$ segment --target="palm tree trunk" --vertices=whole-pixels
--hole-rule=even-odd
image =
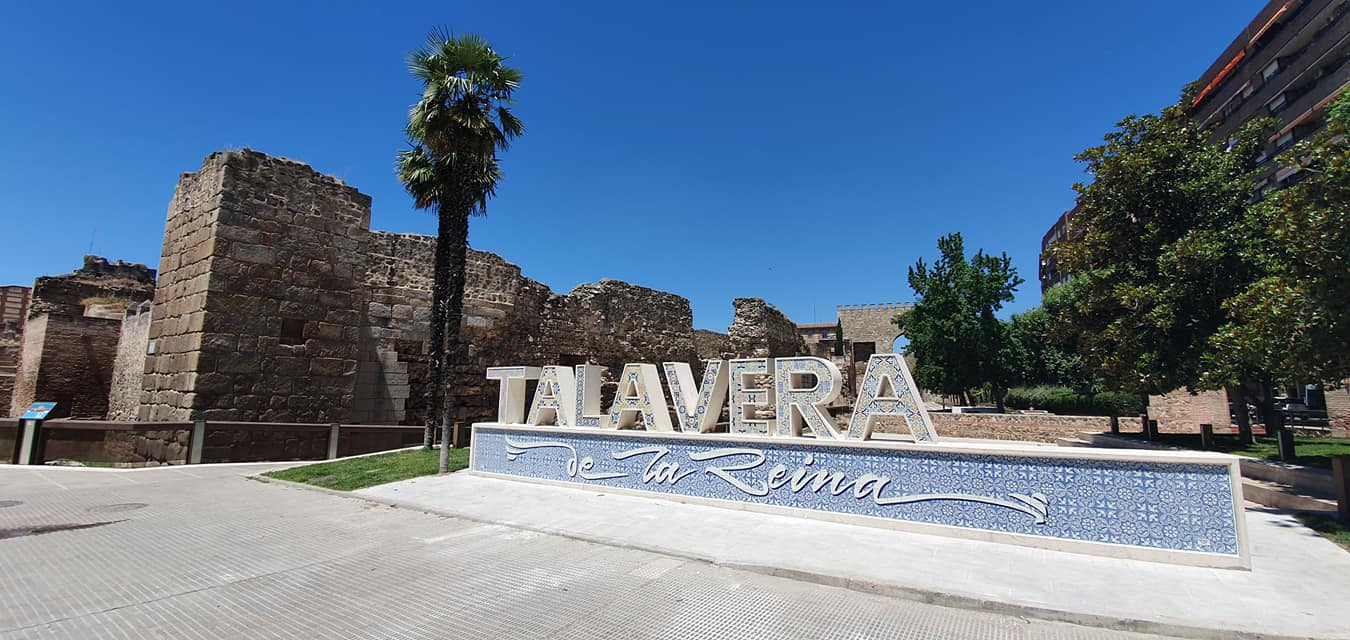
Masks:
[[[467,257],[468,207],[455,203],[442,203],[438,215],[438,231],[435,257],[433,289],[433,303],[428,350],[429,372],[427,387],[424,392],[427,408],[424,435],[424,448],[431,449],[436,428],[449,417],[449,398],[448,387],[452,357],[460,352],[459,348],[465,283],[465,266]]]

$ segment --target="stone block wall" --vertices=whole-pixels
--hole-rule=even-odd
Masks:
[[[69,274],[38,277],[34,284],[29,310],[29,318],[41,315],[52,315],[73,317],[84,316],[118,319],[128,306],[153,298],[155,286],[155,271],[139,264],[120,262],[110,263],[102,257],[89,255],[85,257],[81,268]]]
[[[843,326],[844,338],[852,343],[871,343],[875,346],[873,353],[890,353],[895,339],[902,334],[892,319],[914,308],[911,303],[886,303],[881,304],[845,305],[837,307],[838,320]]]
[[[1180,433],[1199,433],[1199,424],[1210,424],[1222,431],[1230,427],[1231,419],[1227,394],[1224,390],[1214,391],[1206,391],[1192,394],[1183,389],[1159,396],[1153,395],[1148,397],[1148,414],[1151,420],[1157,420],[1160,431]]]
[[[108,405],[107,419],[114,421],[133,421],[138,419],[146,363],[153,304],[147,301],[128,308],[123,318],[113,366]]]
[[[435,238],[369,230],[370,198],[304,164],[251,151],[213,153],[198,172],[183,175],[169,209],[158,289],[149,331],[149,348],[139,413],[141,420],[228,420],[420,424],[426,417],[427,345]],[[625,362],[697,361],[689,302],[682,297],[616,281],[582,285],[563,296],[522,275],[519,268],[488,252],[469,252],[462,348],[452,355],[449,382],[458,421],[484,420],[495,413],[496,385],[483,379],[485,367],[509,364],[576,364],[587,360],[610,367],[614,376]]]
[[[174,266],[176,245],[187,247],[189,261],[164,270],[178,288],[156,298],[156,315],[164,308],[158,327],[152,319],[151,338],[157,345],[149,367],[153,377],[142,397],[144,419],[197,419],[315,422],[351,421],[362,315],[362,295],[358,284],[366,265],[361,243],[368,235],[370,197],[301,163],[250,151],[213,153],[195,175],[185,177],[171,206],[163,260],[166,267]],[[160,354],[157,343],[163,338],[178,339],[187,350]]]
[[[698,358],[703,361],[722,358],[731,351],[731,344],[728,334],[702,329],[695,329],[693,333],[695,348]]]
[[[214,154],[206,159],[201,170],[182,174],[169,205],[163,241],[158,283],[155,293],[148,339],[150,352],[146,360],[138,418],[143,421],[189,420],[195,401],[195,391],[202,346],[202,333],[214,243],[214,228],[219,212],[219,195],[224,187],[223,154]]]
[[[779,310],[767,304],[764,300],[755,298],[738,298],[733,301],[734,311],[733,324],[728,328],[729,356],[738,358],[759,357],[787,357],[806,353],[804,343],[796,325]]]

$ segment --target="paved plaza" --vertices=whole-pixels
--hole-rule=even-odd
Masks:
[[[1350,555],[1303,526],[1289,514],[1250,507],[1245,514],[1252,547],[1252,570],[1218,569],[1070,553],[979,540],[930,535],[605,492],[592,487],[576,488],[459,473],[441,477],[425,477],[364,489],[357,493],[399,505],[605,544],[636,548],[737,568],[943,604],[1099,626],[1199,637],[1276,637],[1350,638]]]
[[[1064,638],[1136,639],[1160,637],[941,606],[741,570],[690,559],[461,518],[447,517],[246,478],[268,465],[119,470],[0,467],[0,638],[655,638],[818,638],[939,639]]]

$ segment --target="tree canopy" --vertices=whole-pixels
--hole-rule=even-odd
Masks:
[[[1350,377],[1350,147],[1345,140],[1350,128],[1350,92],[1344,92],[1328,109],[1326,128],[1276,159],[1287,171],[1293,170],[1294,184],[1273,193],[1250,208],[1243,225],[1241,252],[1259,269],[1257,277],[1223,304],[1231,319],[1218,328],[1211,340],[1212,354],[1207,380],[1212,384],[1245,378],[1255,367],[1278,379],[1335,383]]]
[[[429,373],[424,392],[426,415],[424,447],[431,447],[434,427],[448,415],[444,392],[450,354],[458,352],[464,294],[469,216],[486,213],[487,202],[495,193],[500,173],[496,154],[524,131],[522,123],[509,109],[522,77],[521,71],[504,64],[505,60],[482,38],[473,34],[454,36],[443,30],[432,31],[426,44],[408,56],[409,72],[422,83],[422,95],[410,109],[405,131],[411,146],[396,157],[397,174],[418,208],[436,209],[438,220],[428,349]]]
[[[1128,116],[1098,145],[1077,156],[1094,180],[1074,186],[1080,195],[1069,225],[1075,241],[1058,243],[1052,250],[1073,276],[1055,314],[1059,337],[1076,342],[1086,367],[1111,387],[1137,393],[1160,393],[1200,384],[1213,347],[1209,339],[1229,318],[1224,303],[1250,284],[1257,268],[1243,253],[1246,212],[1254,189],[1250,177],[1264,142],[1265,119],[1248,123],[1225,145],[1209,142],[1206,131],[1190,120],[1181,105],[1165,108],[1161,115]]]
[[[962,235],[955,233],[939,238],[937,245],[941,256],[930,266],[921,259],[908,270],[908,281],[915,294],[915,308],[895,318],[896,323],[909,339],[905,352],[916,356],[915,379],[921,387],[949,395],[960,396],[967,402],[971,401],[971,390],[988,384],[994,389],[995,398],[1001,402],[1002,392],[1014,379],[1016,358],[1007,328],[995,315],[1004,303],[1012,301],[1017,287],[1023,282],[1006,254],[988,255],[981,250],[967,260]]]

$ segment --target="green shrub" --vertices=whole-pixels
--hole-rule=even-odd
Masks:
[[[1140,414],[1144,410],[1141,397],[1135,395],[1121,392],[1077,393],[1067,387],[1049,386],[1036,386],[1010,389],[1005,397],[1005,406],[1016,409],[1036,409],[1064,415],[1108,415],[1127,416]]]

